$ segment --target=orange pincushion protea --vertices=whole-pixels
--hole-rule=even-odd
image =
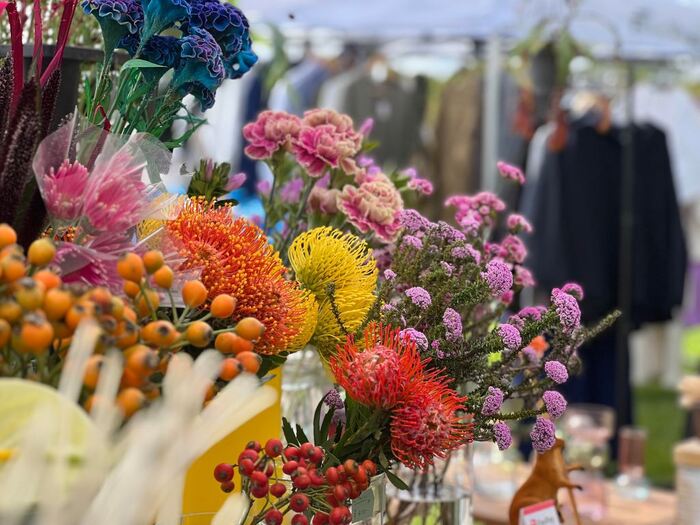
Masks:
[[[298,335],[305,323],[307,311],[304,293],[297,284],[285,279],[286,268],[260,228],[244,218],[234,217],[229,206],[215,207],[201,200],[191,200],[185,204],[176,218],[167,223],[167,232],[185,260],[181,269],[201,268],[201,280],[209,291],[209,299],[226,292],[237,299],[237,304],[233,320],[249,316],[256,318],[265,325],[265,332],[256,346],[256,351],[263,354],[273,354],[286,350],[297,350],[289,346],[298,340]]]

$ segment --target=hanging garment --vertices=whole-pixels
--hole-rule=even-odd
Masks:
[[[580,282],[586,293],[581,305],[584,322],[594,322],[618,306],[620,220],[622,161],[622,129],[613,127],[607,134],[600,134],[586,118],[571,122],[566,147],[558,153],[547,152],[537,181],[531,218],[535,231],[528,241],[530,252],[528,262],[540,286],[547,290],[569,281]],[[634,125],[633,265],[629,269],[632,286],[631,311],[626,313],[634,327],[671,319],[674,309],[682,303],[686,253],[665,135],[662,131],[652,125]],[[615,407],[614,386],[600,383],[600,374],[609,372],[611,378],[628,377],[628,371],[616,371],[615,330],[611,331],[593,341],[579,352],[584,365],[584,376],[575,379],[563,390],[570,395],[570,402],[596,402]],[[628,421],[631,414],[619,414],[621,421]]]
[[[480,172],[482,76],[477,72],[464,69],[451,78],[443,88],[436,126],[435,179],[435,200],[441,203],[449,196],[476,193],[481,187]],[[449,218],[449,209],[442,213],[447,213]]]
[[[301,116],[304,111],[316,107],[320,88],[326,80],[330,77],[331,73],[327,65],[323,62],[313,57],[308,57],[288,71],[283,78],[277,81],[271,91],[269,99],[269,108],[275,110],[284,111]]]
[[[372,151],[372,156],[381,164],[388,164],[394,168],[404,168],[410,163],[413,155],[421,146],[420,132],[426,104],[427,84],[424,78],[418,77],[409,79],[394,75],[381,82],[375,81],[367,71],[352,81],[347,88],[343,107],[358,125],[368,118],[373,118],[374,124],[370,139],[379,143],[379,147]]]

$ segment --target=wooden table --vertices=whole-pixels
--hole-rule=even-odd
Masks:
[[[674,522],[676,506],[676,495],[670,491],[652,490],[650,497],[647,501],[636,501],[624,500],[619,497],[610,482],[609,489],[608,511],[606,517],[597,522],[583,518],[582,522],[587,525],[672,525]],[[489,525],[508,525],[508,516],[509,501],[491,499],[477,494],[474,499],[474,513],[475,519]],[[565,491],[560,491],[560,501],[566,502]],[[567,520],[567,524],[572,524],[573,520]]]

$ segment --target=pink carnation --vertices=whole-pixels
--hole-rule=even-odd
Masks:
[[[358,187],[350,185],[345,186],[338,198],[338,207],[347,217],[349,221],[363,233],[372,231],[381,239],[387,242],[395,240],[401,228],[400,218],[403,207],[403,202],[399,192],[390,182],[375,181],[363,183]]]
[[[298,137],[301,127],[301,122],[298,117],[284,112],[268,111],[263,111],[254,122],[246,124],[243,129],[243,135],[249,144],[245,149],[245,154],[254,159],[268,159],[276,152],[282,148],[289,148],[292,141]]]
[[[319,211],[324,214],[332,215],[338,212],[337,200],[340,194],[340,190],[336,189],[327,189],[317,185],[312,190],[309,196],[308,203],[309,208],[313,211]]]
[[[83,197],[88,180],[88,170],[78,162],[71,164],[68,160],[64,161],[56,171],[52,168],[47,172],[36,178],[49,214],[55,219],[65,221],[70,221],[79,217],[83,203]]]
[[[336,132],[336,128],[330,124],[326,124],[313,127],[305,127],[301,129],[298,139],[293,143],[293,151],[298,161],[312,177],[321,177],[327,169],[331,168],[335,169],[339,168],[349,174],[354,174],[358,168],[354,157],[359,151],[361,143]]]

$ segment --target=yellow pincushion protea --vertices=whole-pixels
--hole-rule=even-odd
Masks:
[[[367,244],[356,236],[328,227],[313,229],[298,236],[291,245],[288,253],[291,266],[295,273],[297,281],[307,290],[311,291],[318,300],[318,321],[312,338],[324,358],[334,351],[336,344],[345,338],[345,331],[352,333],[361,326],[376,299],[374,293],[376,288],[378,272],[375,261]],[[333,312],[332,302],[329,296],[329,284],[334,287],[333,296],[337,312]]]
[[[305,291],[302,301],[306,313],[301,330],[289,345],[288,351],[292,352],[303,348],[306,346],[313,336],[317,326],[319,311],[319,307],[318,302],[314,294],[308,291]]]

